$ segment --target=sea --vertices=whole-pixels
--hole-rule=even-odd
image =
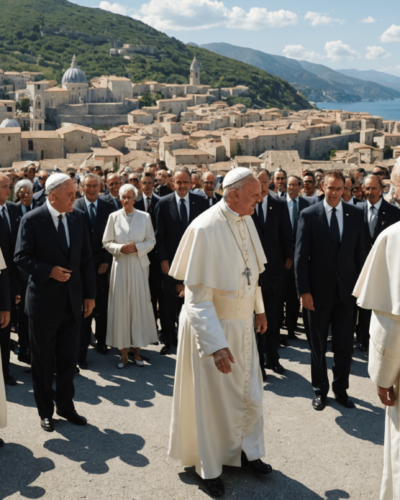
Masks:
[[[393,100],[368,102],[367,101],[352,103],[344,103],[330,102],[314,103],[319,109],[338,110],[357,112],[365,112],[375,116],[379,116],[386,120],[400,121],[400,99]]]

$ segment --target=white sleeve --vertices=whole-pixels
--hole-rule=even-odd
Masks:
[[[154,234],[154,231],[150,216],[147,213],[146,222],[146,233],[144,241],[141,243],[137,243],[136,246],[138,253],[139,258],[141,258],[149,253],[154,247],[156,242]]]
[[[103,237],[102,242],[107,251],[115,257],[117,257],[121,254],[120,250],[125,245],[119,244],[115,242],[115,233],[114,228],[115,220],[113,216],[109,216]]]
[[[261,287],[257,287],[256,295],[255,308],[255,313],[257,314],[261,314],[265,312],[265,309],[262,294]]]
[[[225,335],[218,318],[212,301],[213,297],[213,289],[198,284],[193,286],[186,286],[185,297],[185,308],[190,320],[193,329],[195,333],[198,350],[201,358],[209,356],[220,349],[227,348],[228,344]]]

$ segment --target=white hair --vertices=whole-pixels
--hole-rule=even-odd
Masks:
[[[28,188],[28,192],[32,192],[33,190],[33,186],[32,182],[28,179],[22,179],[16,183],[14,190],[16,199],[18,199],[20,191],[25,188]]]
[[[134,194],[135,199],[137,198],[138,192],[137,188],[131,184],[127,183],[128,184],[124,184],[119,190],[119,195],[121,199],[128,191],[132,191]]]

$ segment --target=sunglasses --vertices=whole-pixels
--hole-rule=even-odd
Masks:
[[[310,180],[304,180],[304,182],[303,180],[304,184],[314,184],[314,181]]]
[[[285,177],[276,177],[275,179],[278,181],[283,181],[287,178]]]
[[[206,185],[214,186],[215,184],[215,182],[211,181],[204,181],[203,184]]]
[[[110,183],[109,186],[109,187],[118,186],[121,184],[118,182],[114,183]]]
[[[386,175],[386,173],[381,171],[380,172],[376,172],[375,175],[384,176]]]
[[[46,179],[47,181],[47,177],[39,176],[38,179],[41,180],[45,180]]]
[[[72,178],[76,177],[75,176],[75,173],[69,173],[68,175]]]

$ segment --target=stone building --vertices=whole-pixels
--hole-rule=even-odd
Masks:
[[[0,127],[0,168],[10,168],[14,162],[21,161],[21,130],[18,126],[16,127]]]
[[[166,150],[165,156],[165,160],[167,168],[173,170],[178,166],[183,165],[189,165],[206,164],[215,163],[216,160],[214,156],[204,151],[197,149],[178,149],[170,152]]]
[[[64,139],[55,131],[30,131],[21,133],[21,160],[25,160],[38,161],[46,159],[60,158],[64,158]]]

